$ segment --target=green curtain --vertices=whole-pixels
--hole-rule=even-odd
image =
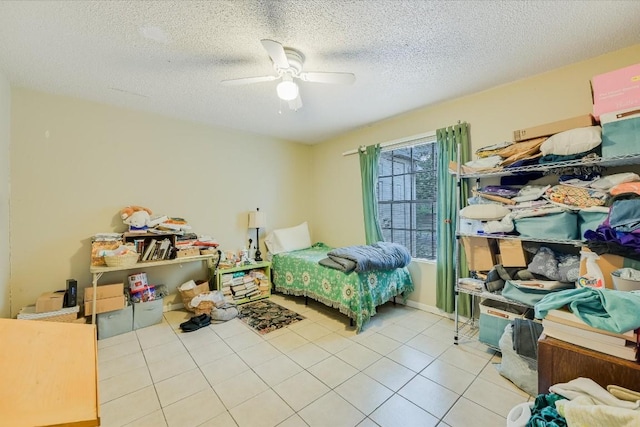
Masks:
[[[437,307],[449,313],[455,312],[455,275],[456,257],[460,259],[459,268],[460,277],[468,276],[468,270],[463,250],[458,250],[456,246],[456,227],[458,215],[456,203],[456,195],[457,189],[455,176],[449,173],[449,165],[450,161],[457,162],[457,145],[460,141],[461,163],[468,162],[470,155],[468,124],[464,123],[459,125],[436,130],[438,154],[437,222],[437,268],[436,301]],[[458,302],[458,311],[460,315],[468,317],[471,313],[469,295],[460,292]],[[466,201],[468,191],[466,183],[462,179],[461,196],[461,208]]]
[[[377,194],[378,172],[378,163],[381,149],[379,144],[366,147],[366,150],[359,149],[363,202],[364,223],[365,229],[366,244],[372,244],[384,240],[378,218]]]

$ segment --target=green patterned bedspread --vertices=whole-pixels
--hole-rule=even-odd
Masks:
[[[358,333],[364,324],[376,313],[376,306],[383,304],[398,295],[402,294],[404,300],[414,288],[411,277],[406,267],[393,270],[364,272],[347,274],[318,264],[319,260],[325,258],[332,248],[322,243],[316,243],[311,248],[273,255],[272,262],[273,281],[276,291],[292,295],[308,297],[340,310],[340,312],[355,320]]]

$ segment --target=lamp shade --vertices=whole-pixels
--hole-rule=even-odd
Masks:
[[[266,226],[266,215],[264,212],[256,211],[254,212],[250,212],[249,215],[249,223],[248,227],[251,228],[261,228]]]

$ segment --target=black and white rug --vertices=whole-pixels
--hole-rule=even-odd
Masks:
[[[293,311],[279,305],[267,299],[262,300],[249,303],[238,306],[239,313],[238,318],[257,331],[261,334],[265,334],[304,319],[305,317]]]

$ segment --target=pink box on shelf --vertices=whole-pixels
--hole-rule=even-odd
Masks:
[[[602,114],[640,106],[640,64],[636,64],[631,66],[623,68],[599,75],[593,77],[591,82],[593,94],[593,114],[597,119]]]

